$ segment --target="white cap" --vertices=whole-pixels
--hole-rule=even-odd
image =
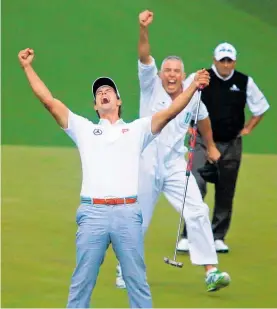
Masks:
[[[214,58],[218,61],[226,57],[231,59],[234,61],[236,60],[237,52],[233,45],[230,44],[226,42],[224,43],[222,43],[217,46],[214,51]]]

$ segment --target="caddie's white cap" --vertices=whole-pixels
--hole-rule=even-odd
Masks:
[[[99,77],[93,82],[92,87],[92,93],[95,100],[96,96],[96,93],[97,89],[103,86],[108,86],[112,87],[115,91],[119,100],[120,96],[117,86],[113,80],[111,78],[107,77]]]
[[[214,53],[214,58],[218,61],[226,57],[231,59],[234,61],[236,60],[237,52],[233,45],[230,44],[226,42],[220,44],[215,48]]]

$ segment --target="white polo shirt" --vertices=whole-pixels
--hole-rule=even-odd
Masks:
[[[252,77],[248,76],[248,79],[246,93],[246,103],[253,116],[259,116],[266,112],[269,108],[270,107],[268,102],[264,95],[255,83]],[[217,76],[217,77],[225,81],[229,80],[229,79],[233,76],[234,72],[234,70],[228,77],[224,78],[218,73],[216,68],[214,64],[211,67]],[[189,83],[193,80],[195,73],[193,73],[186,79]]]
[[[190,124],[191,119],[194,119],[198,100],[198,94],[196,92],[189,103],[184,110],[165,127],[160,134],[147,149],[147,153],[150,153],[150,148],[159,156],[161,161],[166,160],[172,160],[179,156],[183,156],[187,149],[184,145],[184,139]],[[140,86],[140,117],[145,117],[150,116],[159,111],[169,107],[172,102],[172,100],[162,85],[162,81],[158,75],[158,70],[156,66],[154,58],[152,58],[152,61],[148,66],[138,61],[139,78]],[[202,120],[209,116],[205,106],[201,101],[198,120]],[[185,81],[183,84],[183,89],[186,89],[190,84]],[[158,147],[159,151],[154,148]]]
[[[143,150],[155,137],[151,131],[151,117],[139,119],[129,123],[125,123],[122,119],[118,120],[115,124],[111,124],[108,120],[101,119],[97,125],[83,117],[77,115],[70,111],[69,112],[68,128],[64,130],[71,138],[75,142],[80,154],[82,169],[82,179],[81,196],[94,198],[125,197],[137,195],[138,187],[139,158]]]

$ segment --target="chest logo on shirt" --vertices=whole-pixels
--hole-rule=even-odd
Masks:
[[[123,134],[129,131],[129,129],[122,129],[122,132]]]
[[[234,83],[231,88],[230,86],[230,90],[233,91],[240,91],[240,90]]]
[[[190,113],[192,112],[188,112],[185,114],[184,123],[187,124],[188,124],[191,119],[192,114]]]
[[[101,129],[94,129],[93,132],[94,135],[102,135],[102,133],[103,133]]]

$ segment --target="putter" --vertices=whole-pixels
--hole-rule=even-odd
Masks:
[[[183,214],[185,203],[187,191],[189,177],[191,173],[196,140],[197,128],[197,124],[200,106],[201,100],[202,88],[201,86],[198,90],[198,99],[197,103],[195,119],[192,130],[192,133],[190,137],[189,148],[188,159],[186,171],[186,180],[184,192],[184,196],[181,214],[180,213],[180,218],[178,227],[177,236],[175,247],[174,255],[173,259],[169,259],[168,257],[164,257],[164,261],[165,263],[175,267],[182,268],[184,263],[176,261],[177,249],[180,233],[183,216]]]

